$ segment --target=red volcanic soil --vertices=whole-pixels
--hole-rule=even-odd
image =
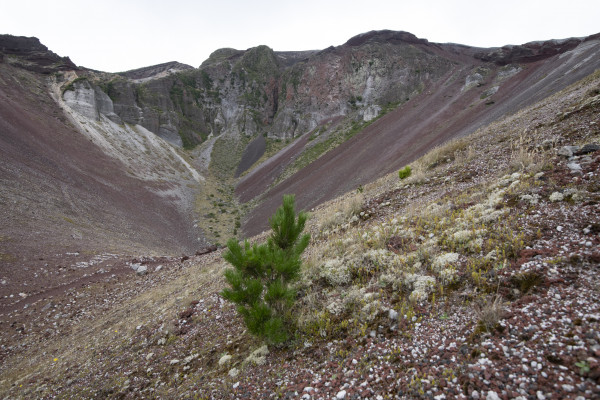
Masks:
[[[295,194],[298,208],[306,210],[405,166],[435,147],[451,139],[466,135],[504,115],[511,114],[548,96],[585,77],[600,67],[600,43],[595,39],[583,43],[575,49],[543,60],[521,65],[522,71],[502,82],[497,93],[485,99],[481,98],[483,92],[497,85],[494,80],[499,69],[497,65],[483,62],[472,57],[473,50],[452,45],[430,45],[429,50],[442,54],[456,62],[457,66],[441,80],[429,83],[421,94],[367,127],[364,131],[320,158],[291,177],[266,192],[261,203],[249,215],[243,225],[245,235],[254,235],[268,228],[268,219],[281,203],[283,194]],[[273,173],[278,163],[266,162],[241,181],[235,191],[243,202],[262,194],[273,181]],[[461,90],[467,77],[478,64],[492,69],[480,86],[465,91]],[[294,144],[288,151],[296,154],[307,141],[301,140]]]
[[[125,175],[126,167],[118,161],[107,156],[84,136],[73,128],[49,93],[46,77],[0,63],[0,282],[0,298],[9,293],[27,292],[36,288],[53,286],[52,274],[58,275],[61,268],[70,269],[75,262],[102,252],[133,254],[143,251],[147,254],[179,254],[197,249],[188,218],[180,213],[174,205],[154,194],[140,181]],[[66,257],[65,253],[79,253],[78,257]],[[29,287],[22,287],[23,282],[28,282]]]

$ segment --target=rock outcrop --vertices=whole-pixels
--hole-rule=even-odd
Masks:
[[[99,120],[101,114],[118,124],[122,123],[121,119],[114,111],[113,103],[109,96],[105,93],[97,86],[90,83],[87,79],[84,78],[72,83],[64,92],[63,97],[67,105],[79,113],[89,118]]]
[[[562,40],[537,41],[519,45],[509,45],[494,49],[488,49],[484,51],[475,53],[475,57],[486,62],[492,62],[498,65],[502,66],[510,64],[526,63],[533,62],[545,59],[555,55],[560,54],[573,49],[585,40],[584,38],[571,38]]]
[[[14,64],[30,71],[48,74],[59,71],[78,70],[77,66],[67,57],[61,57],[51,51],[45,46],[41,44],[38,38],[7,35],[0,35],[0,61]]]

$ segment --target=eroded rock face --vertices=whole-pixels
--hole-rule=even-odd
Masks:
[[[99,120],[100,114],[104,115],[115,123],[121,124],[122,120],[114,111],[113,103],[109,96],[101,90],[98,86],[93,85],[88,81],[84,79],[74,82],[69,90],[65,90],[63,97],[67,105],[79,113],[91,119]]]
[[[191,148],[207,139],[225,134],[231,138],[262,135],[280,139],[298,137],[333,120],[348,119],[370,121],[379,116],[383,108],[391,104],[401,104],[419,95],[429,86],[438,82],[459,65],[480,66],[464,78],[464,91],[484,86],[489,79],[495,79],[498,87],[484,93],[481,97],[493,97],[503,82],[523,70],[518,64],[537,61],[566,51],[591,38],[557,40],[491,49],[478,49],[460,45],[430,43],[407,32],[370,31],[356,36],[343,45],[319,51],[276,52],[266,46],[259,46],[246,50],[218,49],[197,69],[175,61],[118,74],[101,74],[93,95],[96,110],[105,114],[98,106],[105,103],[110,108],[106,96],[112,103],[114,113],[125,123],[140,125],[175,145]],[[95,112],[90,99],[70,99],[86,112]],[[108,95],[103,97],[98,90]]]
[[[378,116],[382,105],[404,101],[420,92],[426,80],[437,79],[451,67],[450,61],[433,53],[427,41],[405,32],[373,31],[353,38],[341,46],[320,51],[288,52],[276,52],[264,45],[243,51],[232,49],[218,49],[197,70],[178,63],[168,63],[110,76],[101,86],[108,91],[114,105],[114,112],[126,123],[139,124],[174,144],[192,146],[206,139],[209,135],[218,136],[222,134],[254,136],[261,133],[274,138],[287,138],[299,136],[315,128],[329,119],[352,114],[367,121]]]

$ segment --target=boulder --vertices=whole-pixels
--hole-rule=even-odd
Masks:
[[[140,265],[136,271],[136,274],[142,276],[147,274],[148,272],[147,266],[143,265]]]
[[[573,156],[575,152],[579,151],[579,146],[563,146],[558,150],[557,154],[566,157],[571,157]]]
[[[575,150],[575,155],[583,155],[596,152],[596,151],[600,150],[600,145],[596,144],[586,144],[580,149],[576,151]]]

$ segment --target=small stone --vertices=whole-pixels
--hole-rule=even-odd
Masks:
[[[346,393],[348,393],[344,390],[342,390],[337,393],[336,398],[340,400],[345,398],[346,397]]]
[[[563,231],[563,227],[561,226],[557,226],[556,230],[559,232],[562,232]]]
[[[142,265],[138,267],[136,271],[136,274],[140,276],[146,275],[148,273],[147,266],[143,265]]]
[[[486,400],[500,400],[500,398],[496,392],[492,391],[488,391],[486,398]]]
[[[477,390],[474,390],[471,394],[472,399],[477,400],[481,397],[480,396]]]
[[[568,392],[572,392],[575,388],[574,386],[567,384],[563,384],[562,386],[563,390],[567,391]]]
[[[160,271],[163,267],[162,265],[158,265],[155,269],[155,273],[156,272]]]
[[[154,353],[149,353],[148,355],[147,353],[146,360],[148,360],[152,359],[152,358],[154,355]]]
[[[239,374],[239,370],[236,368],[232,368],[228,373],[229,376],[233,378],[234,378]]]
[[[232,385],[233,389],[236,389],[238,386],[239,388],[240,382],[236,382],[233,386]]]
[[[579,147],[577,146],[564,146],[558,150],[557,154],[566,157],[572,157],[574,153],[575,152],[579,150]]]
[[[572,172],[579,172],[583,169],[582,168],[580,164],[575,162],[570,162],[572,163],[568,163],[567,166]]]
[[[389,309],[389,318],[392,320],[397,320],[398,316],[398,312],[397,311],[393,309]]]
[[[181,361],[177,359],[174,359],[170,361],[170,365],[174,365],[179,363]]]
[[[544,392],[538,391],[536,392],[537,398],[537,399],[541,400],[545,400],[546,398],[546,396],[542,393]]]

